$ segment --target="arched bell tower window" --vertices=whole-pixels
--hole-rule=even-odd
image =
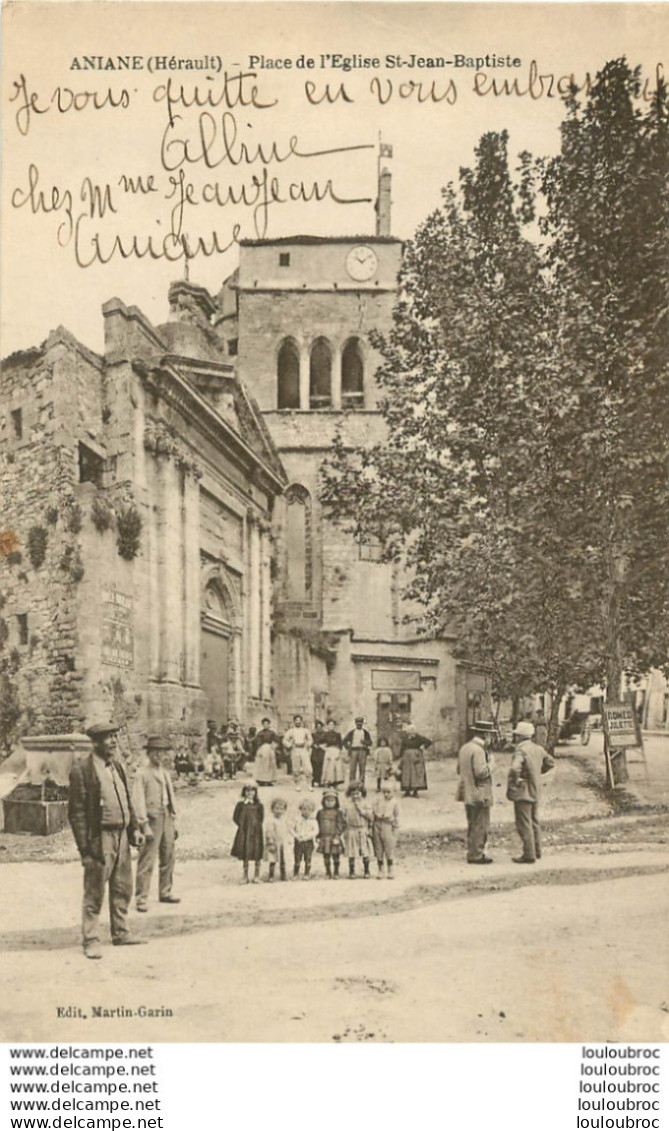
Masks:
[[[320,338],[313,343],[310,358],[310,408],[323,408],[330,407],[332,402],[331,384],[332,368],[332,356],[330,346],[326,339]]]
[[[300,408],[299,352],[296,344],[293,340],[288,339],[283,342],[279,351],[277,367],[277,404],[279,409]]]
[[[350,339],[344,348],[342,355],[342,408],[362,408],[364,404],[364,368],[361,348],[358,339]]]

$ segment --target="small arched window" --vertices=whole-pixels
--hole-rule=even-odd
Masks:
[[[300,407],[299,351],[294,341],[287,339],[281,346],[278,356],[277,370],[278,388],[277,403],[279,409],[291,409]]]
[[[362,353],[359,341],[356,339],[352,339],[347,342],[342,354],[342,407],[347,408],[362,408],[364,404],[364,371]]]
[[[312,347],[310,358],[310,408],[325,408],[330,406],[332,402],[331,385],[332,356],[330,346],[326,339],[318,338]]]
[[[311,600],[313,567],[312,554],[312,502],[310,492],[300,484],[293,484],[286,491],[287,514],[286,519],[286,596],[289,601],[305,602]]]

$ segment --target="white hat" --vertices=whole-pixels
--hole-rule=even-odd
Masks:
[[[514,736],[525,739],[533,739],[535,732],[535,727],[530,721],[521,721],[516,724],[513,731]]]

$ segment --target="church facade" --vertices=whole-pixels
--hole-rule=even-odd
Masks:
[[[122,738],[135,750],[147,732],[167,732],[183,743],[201,737],[207,718],[253,717],[272,709],[271,660],[271,506],[286,486],[284,471],[261,415],[209,325],[214,303],[203,289],[179,282],[170,289],[170,321],[154,328],[138,309],[113,298],[104,305],[105,351],[101,357],[89,351],[63,329],[53,332],[41,348],[11,356],[3,365],[4,550],[1,567],[2,631],[10,693],[25,710],[21,728],[31,733],[79,733],[92,718],[113,714],[123,725]]]
[[[407,579],[399,566],[382,561],[380,545],[360,542],[323,512],[319,499],[319,470],[336,437],[350,450],[375,443],[383,436],[372,333],[390,330],[403,245],[390,235],[390,178],[382,173],[376,234],[345,238],[296,237],[241,242],[238,268],[215,296],[185,279],[170,286],[168,322],[154,327],[138,309],[113,298],[104,305],[105,352],[98,357],[61,328],[38,349],[11,356],[3,365],[2,449],[6,475],[5,533],[0,573],[2,633],[12,694],[25,709],[21,727],[32,733],[77,733],[94,714],[115,712],[133,748],[148,731],[167,732],[185,743],[202,735],[206,718],[258,723],[265,713],[283,730],[297,711],[308,720],[334,718],[343,730],[361,713],[374,733],[396,741],[409,718],[444,753],[456,750],[468,723],[487,709],[488,690],[482,673],[455,662],[451,640],[428,638],[403,594]]]

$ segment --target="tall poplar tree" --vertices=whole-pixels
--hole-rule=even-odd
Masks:
[[[406,246],[391,334],[379,343],[384,360],[378,372],[388,439],[370,451],[353,453],[337,446],[323,469],[322,498],[327,508],[363,535],[377,534],[390,555],[406,560],[413,579],[408,592],[423,603],[431,630],[456,630],[460,654],[490,668],[500,696],[552,692],[551,740],[556,737],[558,704],[567,687],[606,681],[611,699],[618,696],[623,668],[639,673],[669,657],[669,588],[667,318],[667,102],[663,87],[649,106],[638,106],[639,76],[621,60],[606,64],[583,103],[568,99],[559,156],[544,163],[539,202],[544,243],[540,245],[534,216],[533,163],[523,154],[515,183],[509,172],[506,133],[482,136],[473,169],[461,169],[459,188],[445,189],[442,203]]]
[[[622,58],[605,64],[584,103],[569,98],[560,154],[547,164],[542,188],[548,209],[543,225],[559,312],[559,341],[570,398],[569,417],[576,416],[583,424],[580,443],[572,449],[573,479],[585,485],[585,549],[582,576],[589,603],[600,622],[603,675],[610,698],[618,698],[624,668],[638,673],[669,660],[669,159],[667,87],[660,83],[649,106],[640,106],[641,76]]]

